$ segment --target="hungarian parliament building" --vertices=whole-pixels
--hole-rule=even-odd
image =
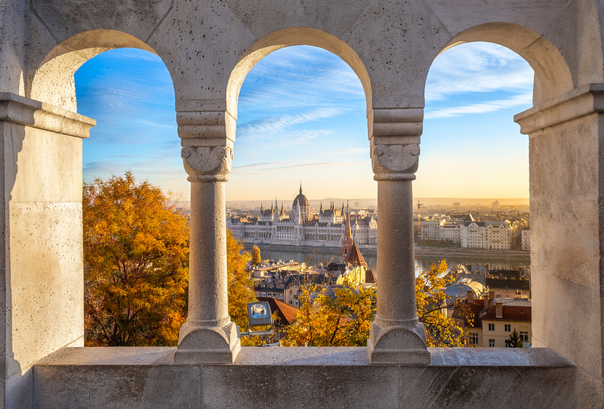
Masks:
[[[273,244],[320,247],[342,247],[344,238],[348,236],[358,244],[370,247],[377,245],[377,221],[375,217],[371,216],[362,217],[358,215],[351,215],[349,210],[342,205],[341,209],[336,208],[332,202],[327,210],[322,205],[318,214],[313,214],[308,200],[300,188],[299,194],[294,200],[289,215],[283,210],[283,206],[279,209],[276,201],[270,209],[261,208],[259,215],[251,217],[227,217],[227,227],[235,238],[254,244]]]

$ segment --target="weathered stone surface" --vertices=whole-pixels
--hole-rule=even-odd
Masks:
[[[482,402],[490,408],[507,408],[524,404],[532,408],[572,408],[576,401],[576,368],[569,362],[547,349],[522,350],[450,349],[431,349],[432,365],[426,366],[370,365],[364,348],[243,348],[235,364],[173,365],[170,357],[175,348],[67,348],[45,359],[35,367],[35,408],[89,407],[144,408],[182,407],[186,408],[289,407],[365,408],[369,407],[454,408],[479,406]]]
[[[167,13],[172,9],[174,0],[120,0],[119,4],[108,1],[100,2],[93,0],[31,0],[31,9],[49,30],[58,43],[72,36],[88,30],[101,29],[113,29],[122,30],[139,38],[145,40],[150,36],[154,28],[165,18]]]
[[[604,184],[602,103],[597,96],[604,81],[602,6],[600,1],[530,0],[416,0],[307,0],[209,1],[171,0],[0,0],[0,131],[2,138],[2,185],[5,211],[1,217],[0,282],[0,349],[4,371],[0,379],[0,407],[106,407],[272,405],[276,395],[280,405],[299,406],[319,402],[325,406],[488,407],[603,407],[603,300]],[[361,79],[367,100],[368,130],[380,193],[380,227],[380,246],[377,332],[399,327],[415,327],[413,293],[413,256],[410,196],[422,129],[425,79],[435,57],[446,48],[465,41],[490,41],[517,51],[536,70],[535,107],[516,118],[530,136],[531,212],[535,344],[549,347],[579,366],[576,370],[543,352],[430,351],[431,366],[369,366],[365,350],[295,352],[280,350],[270,360],[260,352],[241,352],[242,357],[231,365],[172,365],[174,350],[134,353],[125,358],[122,352],[72,349],[71,353],[89,356],[77,365],[41,365],[34,376],[31,365],[62,346],[82,344],[81,142],[94,122],[76,115],[74,72],[87,60],[110,48],[135,47],[159,54],[173,77],[184,160],[195,186],[197,213],[192,219],[192,254],[206,266],[192,265],[189,328],[221,328],[230,326],[226,300],[223,190],[234,148],[238,95],[244,77],[261,58],[282,47],[301,44],[323,47],[344,59]],[[277,385],[282,394],[267,396],[254,387],[265,386],[264,377]],[[225,351],[236,357],[237,341],[225,335]],[[502,358],[519,364],[504,365]]]

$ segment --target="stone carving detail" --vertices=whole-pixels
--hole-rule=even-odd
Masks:
[[[186,171],[190,176],[217,175],[221,175],[225,176],[230,173],[233,156],[233,151],[228,147],[201,147],[187,146],[182,148],[181,153]]]
[[[393,172],[415,172],[417,169],[420,150],[419,145],[415,144],[405,145],[378,145],[374,147],[373,157],[374,161],[374,171],[377,171],[375,160],[376,159],[380,166],[385,170]]]

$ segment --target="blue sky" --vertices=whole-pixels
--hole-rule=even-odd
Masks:
[[[300,181],[308,198],[373,198],[377,194],[370,163],[365,98],[360,82],[352,70],[338,57],[321,49],[306,46],[281,49],[264,58],[249,73],[242,87],[239,102],[237,134],[233,167],[227,187],[227,200],[294,199]],[[424,130],[421,146],[420,168],[413,188],[416,197],[444,197],[507,198],[528,197],[528,140],[513,121],[513,115],[531,107],[533,71],[523,59],[503,47],[484,43],[472,43],[458,46],[442,54],[435,60],[428,76]],[[173,86],[168,72],[160,58],[143,50],[121,49],[106,52],[90,60],[79,69],[75,76],[79,113],[97,119],[97,124],[84,144],[84,179],[105,178],[131,169],[138,179],[146,179],[189,200],[189,186],[183,169],[175,119]]]

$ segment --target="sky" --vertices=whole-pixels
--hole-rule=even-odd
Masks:
[[[239,98],[237,133],[232,171],[227,184],[227,200],[291,200],[297,195],[300,183],[309,199],[336,198],[376,198],[377,190],[370,164],[365,95],[360,82],[350,67],[336,55],[315,47],[297,46],[278,50],[261,60],[246,77]],[[483,43],[468,43],[449,49],[434,60],[427,79],[424,130],[421,140],[420,164],[414,187],[414,197],[528,198],[528,137],[519,133],[519,126],[513,122],[513,115],[531,107],[533,78],[532,68],[518,55],[498,45]],[[75,77],[79,113],[97,119],[97,124],[84,144],[83,160],[84,180],[105,179],[131,170],[137,179],[146,179],[185,200],[189,200],[189,184],[182,165],[174,104],[174,92],[170,75],[160,58],[146,51],[134,49],[118,49],[103,53],[90,60],[77,71]]]

